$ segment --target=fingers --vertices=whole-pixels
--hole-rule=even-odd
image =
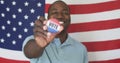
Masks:
[[[57,34],[58,34],[64,29],[62,24],[61,22],[59,26],[58,24],[59,30],[58,28],[58,32],[54,33],[50,32],[48,32],[48,26],[46,25],[48,22],[48,20],[44,20],[46,19],[44,17],[40,17],[39,19],[35,21],[35,25],[33,30],[35,38],[35,39],[38,44],[43,46],[44,44],[45,46],[46,42],[48,44],[55,38]],[[44,41],[45,43],[43,43]],[[43,45],[42,45],[42,44],[43,44]]]
[[[47,32],[45,26],[43,29],[44,23],[42,23],[46,20],[45,19],[44,17],[40,17],[39,20],[36,20],[35,23],[33,31],[34,32],[34,36],[38,36],[46,38],[47,36]]]
[[[34,34],[34,36],[37,36],[46,38],[47,36],[47,31],[43,30],[44,29],[39,26],[35,26],[33,30]]]
[[[46,19],[42,16],[38,19],[42,22],[44,22]]]
[[[41,16],[38,20],[35,21],[35,26],[43,26],[43,22],[45,21],[45,18]]]
[[[48,44],[46,40],[42,37],[35,37],[35,40],[37,44],[41,47],[44,47]]]

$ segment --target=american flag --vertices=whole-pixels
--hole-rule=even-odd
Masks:
[[[89,63],[120,63],[120,1],[118,0],[61,0],[68,4],[71,10],[71,22],[72,22],[68,30],[69,33],[72,37],[81,42],[86,46],[88,51],[88,55]],[[44,15],[44,2],[45,4],[45,16],[47,16],[48,7],[49,7],[51,3],[52,3],[57,0],[45,0],[45,3],[44,0],[23,0],[25,1],[19,0],[0,0],[0,28],[1,26],[0,31],[0,63],[28,63],[29,61],[23,54],[23,53],[21,50],[23,40],[28,36],[32,34],[32,28],[34,24],[34,20],[36,20],[38,16],[40,16]]]
[[[32,29],[33,31],[34,21],[37,19],[41,16],[44,16],[45,1],[43,0],[0,0],[0,63],[2,62],[3,63],[19,63],[17,62],[13,62],[10,60],[15,60],[24,61],[23,59],[24,56],[22,52],[22,46],[23,42],[27,36],[31,35],[33,34]],[[6,60],[7,58],[7,62]],[[9,62],[10,61],[12,62]]]

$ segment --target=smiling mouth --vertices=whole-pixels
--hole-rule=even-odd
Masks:
[[[58,23],[63,24],[65,23],[61,21]]]

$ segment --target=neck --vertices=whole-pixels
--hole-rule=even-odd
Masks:
[[[67,38],[68,34],[67,32],[63,32],[59,34],[56,36],[56,37],[60,39],[62,45],[63,42],[64,43]]]

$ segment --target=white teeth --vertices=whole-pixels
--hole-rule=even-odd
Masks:
[[[58,23],[63,24],[65,22],[60,22]]]

